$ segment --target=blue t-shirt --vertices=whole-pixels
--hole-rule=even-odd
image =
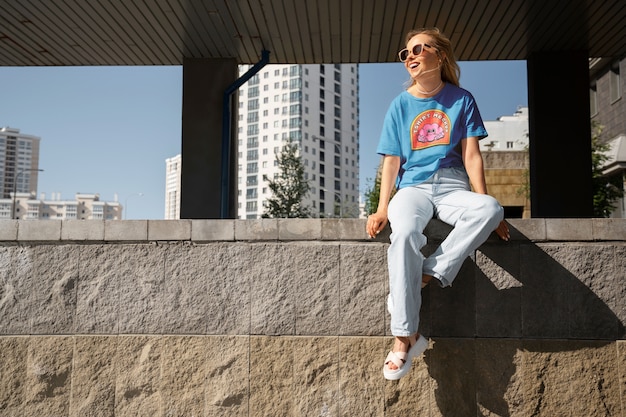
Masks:
[[[435,96],[423,99],[415,97],[405,90],[393,100],[385,117],[377,154],[401,156],[401,165],[397,183],[398,188],[419,184],[432,176],[439,168],[454,167],[463,167],[461,151],[461,140],[470,137],[485,138],[487,133],[474,98],[468,91],[450,84],[446,83],[443,89]]]

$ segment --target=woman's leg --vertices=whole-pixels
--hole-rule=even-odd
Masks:
[[[455,227],[432,255],[424,261],[424,273],[436,277],[441,281],[443,286],[451,285],[466,258],[482,244],[496,228],[503,219],[503,209],[494,197],[463,190],[448,192],[435,198],[437,217],[446,223]]]
[[[388,215],[392,231],[390,238],[391,242],[388,252],[389,286],[388,308],[391,315],[391,331],[394,336],[401,337],[413,336],[417,333],[419,324],[419,313],[421,305],[421,289],[423,256],[420,251],[426,243],[426,238],[423,234],[423,230],[433,216],[434,208],[428,192],[415,187],[408,187],[398,191],[390,203]]]

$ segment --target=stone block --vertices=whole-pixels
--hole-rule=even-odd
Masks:
[[[297,281],[294,272],[297,266],[292,259],[286,258],[284,244],[266,244],[245,245],[241,265],[246,267],[246,271],[250,284],[250,300],[251,304],[250,323],[250,334],[259,335],[295,335],[296,315],[295,297]]]
[[[164,270],[166,245],[142,244],[132,246],[132,250],[128,257],[124,257],[124,263],[116,269],[116,273],[120,274],[120,296],[119,332],[123,334],[132,333],[148,334],[161,333],[164,326],[163,319],[164,314],[163,305],[165,297],[164,291],[165,287],[165,277]]]
[[[428,373],[433,380],[434,392],[434,402],[430,415],[455,416],[477,416],[476,388],[477,384],[475,362],[476,353],[474,339],[457,339],[447,338],[445,339],[435,339],[431,341],[432,347],[425,352],[424,359],[428,369]]]
[[[321,243],[308,244],[294,243],[285,245],[281,254],[279,276],[292,282],[294,292],[295,314],[295,335],[337,335],[340,321],[339,309],[340,293],[339,244]]]
[[[119,336],[114,366],[116,370],[115,391],[115,417],[126,417],[163,415],[163,400],[161,372],[161,364],[164,347],[163,336]]]
[[[104,239],[107,241],[132,242],[145,242],[148,238],[148,220],[115,220],[113,221],[105,221]]]
[[[525,352],[523,356],[523,394],[524,402],[522,415],[543,415],[550,416],[563,415],[600,417],[601,416],[619,416],[623,414],[620,405],[615,343],[584,341],[544,341],[525,341],[523,347]]]
[[[545,244],[537,245],[530,243],[520,245],[520,274],[522,285],[522,334],[524,338],[566,338],[570,335],[569,326],[570,319],[569,298],[570,288],[576,279],[551,256],[551,244]]]
[[[72,369],[72,385],[69,417],[95,416],[102,417],[113,417],[115,412],[115,389],[116,371],[114,364],[118,340],[116,336],[80,336],[75,338],[75,346]]]
[[[77,289],[77,299],[75,325],[75,332],[85,334],[117,334],[119,330],[119,319],[126,319],[125,313],[130,306],[120,304],[122,287],[126,288],[134,283],[128,281],[134,279],[132,266],[137,255],[137,245],[127,244],[125,245],[85,245],[79,246],[79,277]]]
[[[24,406],[26,402],[27,392],[29,388],[26,383],[27,375],[27,361],[28,343],[29,339],[25,337],[0,337],[0,415],[7,416],[24,416]]]
[[[322,219],[311,218],[309,219],[278,219],[278,239],[282,241],[299,240],[320,240],[322,233]]]
[[[511,241],[508,245],[490,244],[484,244],[476,254],[477,275],[476,282],[476,335],[480,337],[507,337],[518,338],[522,336],[521,293],[519,244]]]
[[[295,339],[291,337],[271,337],[259,336],[250,338],[250,373],[249,416],[290,416],[295,415],[296,405],[298,401],[294,384],[295,372],[295,364],[294,360],[297,354],[302,352],[296,352]]]
[[[162,305],[163,313],[163,332],[167,334],[206,334],[209,322],[220,322],[219,310],[215,306],[220,304],[215,295],[215,287],[220,285],[223,280],[224,272],[219,246],[211,245],[170,244],[165,247],[165,268]],[[219,314],[215,316],[209,314],[209,311]],[[226,306],[222,305],[223,310],[229,310]]]
[[[510,227],[509,227],[511,235],[511,241],[520,240],[541,241],[545,241],[547,238],[546,223],[546,219],[506,219]]]
[[[0,220],[0,241],[16,241],[18,237],[18,220]]]
[[[168,241],[191,240],[191,220],[148,220],[148,240],[153,241]]]
[[[338,339],[334,337],[308,337],[304,338],[294,338],[292,344],[293,350],[287,353],[293,361],[293,390],[294,396],[293,411],[288,415],[301,416],[337,416],[339,411],[339,374]],[[278,356],[277,362],[281,362]]]
[[[380,336],[384,335],[386,330],[385,321],[387,292],[386,285],[388,278],[386,259],[386,245],[369,243],[353,244],[340,244],[340,253],[339,306],[340,310],[339,329],[339,335],[357,335]]]
[[[63,220],[61,226],[61,239],[65,241],[102,241],[104,238],[104,220]]]
[[[15,335],[24,334],[30,334],[29,300],[31,296],[31,289],[27,286],[31,282],[21,278],[23,273],[30,273],[31,267],[27,254],[31,250],[18,246],[0,246],[0,318],[0,334],[11,334]]]
[[[335,241],[339,240],[344,241],[369,241],[370,239],[366,231],[366,224],[367,220],[363,219],[354,219],[342,218],[340,219],[326,219],[322,220],[322,240],[330,240]]]
[[[185,244],[169,245],[166,255],[165,283],[163,308],[164,312],[164,333],[212,334],[248,334],[250,326],[250,288],[248,270],[250,266],[246,261],[250,249],[244,245],[224,243],[208,243],[193,245]]]
[[[467,258],[451,287],[442,288],[435,283],[431,283],[428,287],[430,294],[430,330],[429,335],[447,337],[474,337],[476,333],[476,282],[477,268],[470,258]]]
[[[252,382],[249,377],[250,371],[250,338],[246,336],[208,336],[203,339],[207,353],[206,408],[206,417],[219,417],[223,416],[236,417],[249,417],[249,388]]]
[[[48,220],[44,221],[28,220],[18,220],[18,235],[17,240],[22,242],[33,241],[59,241],[61,238],[61,228],[62,220]]]
[[[277,241],[279,236],[278,231],[278,219],[259,219],[255,220],[235,220],[235,240],[240,241]]]
[[[626,341],[622,340],[618,340],[616,343],[617,359],[617,368],[619,388],[619,394],[622,399],[626,398]],[[622,403],[622,417],[626,412],[626,404]]]
[[[191,222],[191,240],[195,242],[227,241],[233,241],[235,237],[235,220],[192,219]]]
[[[591,240],[593,235],[592,219],[546,219],[546,231],[547,239],[551,241],[580,241]]]
[[[74,342],[72,337],[46,336],[42,337],[31,337],[28,342],[28,348],[26,362],[26,377],[24,383],[24,401],[21,416],[27,417],[44,416],[64,416],[69,415],[70,396],[71,390],[72,363]]]
[[[545,252],[556,269],[554,275],[544,275],[541,284],[549,280],[554,284],[553,291],[565,294],[564,302],[558,306],[563,309],[565,319],[560,324],[570,338],[599,339],[613,340],[617,338],[620,322],[616,314],[611,308],[619,309],[623,304],[622,292],[618,289],[620,280],[608,280],[604,278],[615,274],[615,252],[611,246],[604,244],[570,244],[566,246],[558,244],[544,246]]]
[[[363,416],[381,417],[385,416],[385,384],[382,373],[382,365],[393,339],[380,337],[339,337],[339,396],[338,400],[339,408],[337,415],[344,417]],[[414,378],[412,373],[406,378]]]
[[[619,317],[624,311],[624,302],[626,294],[626,282],[622,279],[607,279],[607,277],[620,277],[620,271],[615,264],[617,258],[615,250],[611,244],[569,244],[567,250],[560,249],[552,254],[553,258],[566,269],[576,278],[572,283],[569,299],[570,317],[570,338],[615,340],[623,335],[624,329]]]
[[[524,376],[523,361],[523,351],[520,340],[508,339],[476,339],[475,344],[476,358],[475,362],[476,378],[476,402],[480,416],[497,416],[526,417],[524,408],[523,387]]]
[[[207,382],[207,367],[206,344],[204,338],[199,336],[170,336],[164,338],[161,363],[160,390],[164,416],[205,416],[205,386]]]
[[[623,241],[626,235],[626,222],[624,219],[604,218],[592,218],[593,236],[593,240],[600,241]]]
[[[70,334],[73,330],[77,299],[76,292],[78,280],[78,272],[79,251],[78,246],[68,245],[39,245],[28,248],[22,254],[24,263],[19,266],[17,278],[24,281],[22,288],[27,289],[29,293],[21,293],[28,298],[23,302],[27,307],[31,322],[30,330],[32,334]]]

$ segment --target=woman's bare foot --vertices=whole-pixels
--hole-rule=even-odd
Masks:
[[[414,345],[416,341],[420,334],[416,334],[409,337],[396,337],[395,339],[394,346],[392,350],[394,352],[408,352],[410,347]],[[387,366],[391,370],[397,370],[398,368],[393,362],[389,362]]]

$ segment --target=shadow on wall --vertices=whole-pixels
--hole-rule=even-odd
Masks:
[[[625,336],[623,296],[626,292],[625,283],[619,279],[615,264],[616,254],[613,246],[600,243],[562,246],[557,243],[536,244],[529,241],[518,240],[508,243],[490,241],[481,247],[474,262],[468,259],[452,288],[443,289],[430,285],[424,292],[420,331],[431,338],[434,347],[426,351],[424,358],[430,377],[436,382],[435,399],[442,416],[483,416],[537,415],[545,410],[545,404],[561,405],[563,411],[573,406],[561,402],[576,403],[578,398],[587,395],[600,415],[614,415],[610,401],[605,401],[606,389],[616,389],[606,377],[615,364],[603,357],[601,352],[615,356],[615,349],[610,349],[611,343]],[[557,398],[563,391],[568,392],[562,399]],[[428,244],[426,253],[434,246]]]

